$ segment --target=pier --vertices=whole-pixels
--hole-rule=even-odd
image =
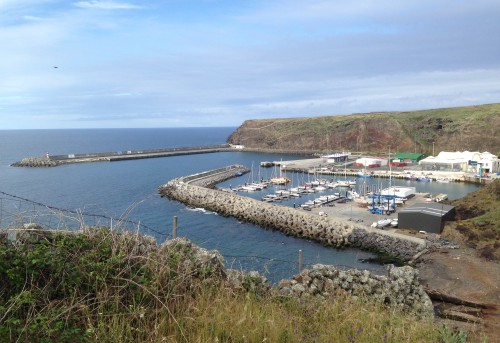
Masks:
[[[66,164],[77,163],[100,162],[111,162],[129,160],[155,158],[196,154],[201,154],[228,151],[235,151],[229,144],[221,144],[219,145],[188,147],[169,148],[157,149],[132,150],[108,152],[73,154],[55,155],[47,155],[39,157],[28,157],[12,164],[15,167],[52,167]]]
[[[170,181],[158,189],[161,195],[196,208],[203,208],[217,213],[224,216],[230,216],[263,227],[280,231],[285,234],[316,241],[329,246],[340,247],[352,246],[365,250],[382,252],[406,261],[410,260],[417,254],[427,248],[426,241],[421,239],[392,232],[374,229],[366,225],[340,218],[325,217],[312,214],[310,212],[284,206],[275,205],[262,201],[234,194],[233,192],[207,188],[204,184],[213,186],[218,179],[225,180],[229,177],[235,176],[241,166],[232,166],[179,178]]]

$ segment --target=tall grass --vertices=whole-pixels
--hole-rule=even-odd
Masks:
[[[445,337],[437,326],[368,300],[337,295],[323,299],[301,299],[279,297],[271,292],[250,292],[229,283],[220,264],[200,261],[193,244],[180,240],[159,246],[149,238],[129,233],[118,233],[103,229],[91,229],[77,234],[36,232],[22,234],[16,242],[0,239],[0,342],[439,342],[457,338],[452,334]]]

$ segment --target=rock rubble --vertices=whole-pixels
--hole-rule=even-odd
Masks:
[[[344,270],[328,265],[317,264],[288,280],[283,280],[278,284],[277,291],[279,295],[301,297],[324,297],[334,295],[348,294],[355,297],[365,297],[404,311],[414,312],[422,317],[429,318],[433,316],[433,306],[431,300],[420,284],[418,278],[418,271],[409,266],[399,267],[388,265],[387,276],[376,275],[366,270],[358,270],[354,269]]]

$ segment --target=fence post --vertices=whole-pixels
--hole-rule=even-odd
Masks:
[[[303,250],[299,249],[298,256],[299,269],[299,273],[303,272],[302,271],[302,251]]]
[[[175,215],[173,218],[173,229],[172,233],[173,239],[177,238],[178,219],[177,215],[176,217]]]

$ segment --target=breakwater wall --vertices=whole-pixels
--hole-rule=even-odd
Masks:
[[[230,216],[266,228],[280,231],[287,235],[314,240],[323,244],[339,248],[344,247],[357,247],[362,249],[391,255],[404,261],[409,261],[417,254],[426,248],[426,242],[421,239],[375,229],[353,222],[326,217],[321,217],[298,209],[266,203],[261,201],[216,189],[206,188],[217,183],[219,178],[227,179],[230,175],[234,175],[233,169],[222,170],[231,167],[225,167],[217,170],[179,178],[172,180],[159,188],[159,194],[194,207],[201,207],[224,216]],[[206,177],[209,173],[210,177]]]
[[[235,151],[229,144],[221,144],[219,145],[204,146],[171,148],[157,149],[134,150],[107,152],[90,153],[55,155],[50,155],[35,157],[28,157],[12,164],[11,166],[18,167],[50,167],[73,163],[77,163],[100,162],[105,161],[109,162],[138,159],[155,158],[174,156],[197,154],[212,153],[224,151]]]

